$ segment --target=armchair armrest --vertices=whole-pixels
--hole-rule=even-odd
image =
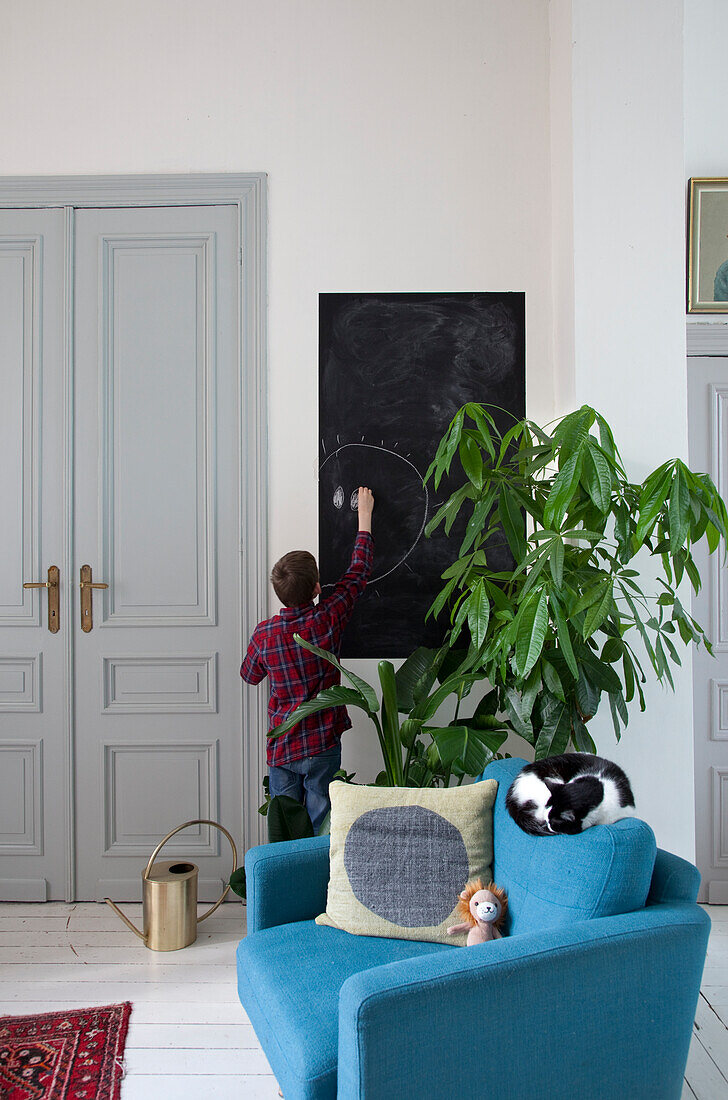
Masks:
[[[353,975],[342,986],[339,1004],[338,1100],[389,1100],[427,1096],[429,1100],[450,1100],[462,1090],[504,1092],[510,1100],[582,1100],[586,1097],[615,1100],[639,1096],[641,1100],[679,1100],[710,927],[708,916],[693,903],[675,902],[626,914],[576,923],[566,928],[506,938],[476,947],[456,948],[384,965]]]
[[[320,836],[259,846],[249,849],[245,856],[248,934],[272,926],[311,919],[325,911],[329,873],[329,836]]]
[[[677,900],[693,901],[697,899],[701,876],[696,867],[680,857],[658,848],[646,905],[650,905]]]

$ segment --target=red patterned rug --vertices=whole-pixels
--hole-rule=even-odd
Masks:
[[[0,1100],[118,1100],[123,1069],[123,1056],[129,1019],[132,1005],[128,1003],[36,1015],[0,1017]]]

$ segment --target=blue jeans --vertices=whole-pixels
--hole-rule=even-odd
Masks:
[[[269,766],[269,792],[271,797],[286,795],[304,804],[316,834],[330,809],[329,785],[335,773],[341,766],[341,747],[339,743],[336,747],[314,756],[308,757],[279,766]]]

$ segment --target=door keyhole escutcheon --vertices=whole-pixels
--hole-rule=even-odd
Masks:
[[[60,574],[59,568],[53,565],[48,568],[47,581],[41,582],[24,582],[23,589],[34,589],[45,588],[48,593],[48,630],[52,633],[57,633],[60,628],[59,606]]]
[[[108,584],[101,582],[93,582],[92,575],[92,569],[90,565],[83,565],[80,570],[80,584],[81,628],[83,632],[90,632],[93,628],[93,589],[108,589]]]

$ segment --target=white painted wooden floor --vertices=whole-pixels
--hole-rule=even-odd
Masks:
[[[35,905],[0,903],[0,1015],[24,1014],[130,1001],[134,1004],[126,1050],[126,1074],[122,1088],[122,1100],[278,1100],[277,1084],[236,995],[235,948],[245,931],[245,907],[227,903],[200,926],[197,943],[179,952],[157,953],[147,950],[105,905],[52,903]],[[682,1100],[728,1100],[728,907],[705,907],[714,921]],[[138,926],[141,922],[141,905],[122,906]]]

